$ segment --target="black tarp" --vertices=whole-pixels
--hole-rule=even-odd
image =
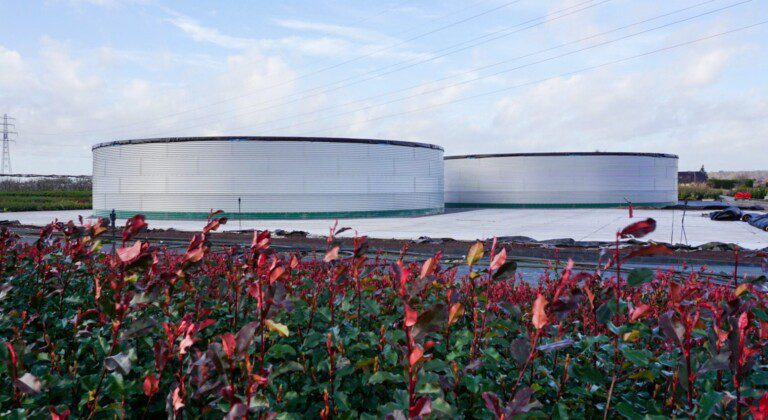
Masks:
[[[736,221],[741,220],[743,213],[738,207],[732,206],[722,210],[716,211],[709,213],[710,220],[721,221]]]
[[[764,231],[768,231],[768,214],[761,215],[754,215],[748,219],[748,223],[753,226]]]
[[[677,204],[663,207],[663,209],[672,210],[691,210],[695,211],[706,210],[722,210],[731,207],[736,207],[742,210],[757,211],[761,211],[765,210],[763,206],[752,204],[748,204],[718,201],[682,201]]]

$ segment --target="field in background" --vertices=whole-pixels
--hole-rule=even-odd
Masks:
[[[762,200],[768,197],[768,185],[761,180],[751,179],[730,179],[710,178],[706,184],[687,184],[679,186],[678,196],[680,200],[686,200],[719,199],[721,195],[732,196],[738,192],[747,192],[752,195],[753,199]]]
[[[73,209],[91,209],[91,182],[90,177],[75,177],[53,176],[25,177],[0,177],[0,211],[6,212],[11,211],[67,210]]]

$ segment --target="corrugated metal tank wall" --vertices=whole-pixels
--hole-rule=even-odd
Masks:
[[[447,207],[579,207],[624,205],[626,199],[638,205],[662,206],[677,203],[677,156],[660,154],[600,153],[544,153],[538,154],[484,155],[445,157],[445,198]]]
[[[333,141],[290,139],[280,140],[232,139],[116,142],[93,146],[93,206],[96,215],[104,216],[115,208],[121,217],[141,212],[151,218],[204,218],[211,209],[222,209],[232,217],[265,218],[366,217],[396,215],[434,214],[443,212],[443,151],[439,147],[414,143],[339,139]],[[241,201],[238,214],[238,197]]]

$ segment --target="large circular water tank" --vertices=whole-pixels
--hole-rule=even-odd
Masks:
[[[530,153],[454,156],[445,157],[445,201],[447,207],[607,207],[625,205],[628,200],[635,205],[652,206],[677,204],[677,175],[678,157],[674,155],[649,153],[595,153]]]
[[[411,142],[359,139],[272,137],[206,137],[127,140],[97,144],[93,148],[93,207],[95,216],[107,216],[114,208],[119,218],[140,213],[151,219],[205,219],[211,210],[221,209],[233,218],[331,218],[437,214],[443,212],[443,149],[438,146]]]

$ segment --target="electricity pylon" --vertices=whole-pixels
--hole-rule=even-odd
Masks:
[[[10,131],[9,128],[15,128],[15,124],[8,122],[16,120],[14,118],[10,117],[6,114],[4,114],[2,124],[3,146],[2,165],[0,171],[1,174],[10,174],[12,171],[11,166],[9,146],[10,141],[9,135],[16,134],[18,133],[15,131]]]

